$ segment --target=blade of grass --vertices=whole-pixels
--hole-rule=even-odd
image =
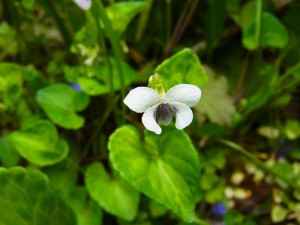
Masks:
[[[125,90],[124,73],[122,67],[122,51],[120,46],[119,39],[116,34],[113,28],[113,26],[106,12],[105,8],[102,3],[101,0],[94,0],[93,3],[93,7],[97,15],[96,17],[99,16],[99,18],[103,23],[109,39],[112,45],[113,51],[116,58],[117,69],[119,73],[120,77],[121,89],[121,99],[125,99]],[[122,115],[122,124],[124,124],[125,123],[126,109],[125,105],[121,103]]]
[[[54,19],[56,23],[57,27],[62,35],[62,36],[67,47],[68,49],[72,41],[72,37],[69,30],[68,29],[64,23],[61,17],[60,17],[52,3],[51,2],[53,1],[48,1],[41,0],[40,3],[48,12]]]
[[[260,160],[248,151],[241,146],[235,143],[228,140],[223,139],[219,139],[218,141],[223,144],[238,152],[242,154],[257,166],[266,172],[273,175],[273,176],[278,178],[288,185],[290,187],[298,191],[300,191],[300,186],[299,186],[293,181],[287,178],[283,175],[273,170]]]

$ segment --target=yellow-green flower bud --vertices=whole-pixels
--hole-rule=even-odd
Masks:
[[[165,94],[165,90],[161,79],[159,75],[156,72],[154,75],[150,76],[148,84],[148,87],[154,89],[158,94],[162,96],[163,95]]]

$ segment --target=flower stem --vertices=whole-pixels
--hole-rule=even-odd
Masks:
[[[113,109],[118,99],[119,99],[117,95],[108,105],[108,107],[105,112],[100,121],[97,127],[90,138],[87,142],[83,150],[82,159],[84,159],[88,152],[89,148],[97,137],[109,115]]]

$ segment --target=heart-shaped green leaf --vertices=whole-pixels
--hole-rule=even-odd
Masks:
[[[0,168],[0,224],[11,225],[39,225],[43,224],[52,225],[72,225],[77,224],[72,210],[63,200],[59,192],[51,187],[46,176],[40,172],[31,170],[26,170],[20,167],[15,167],[8,170],[3,168]]]
[[[197,154],[188,136],[182,131],[177,130],[174,126],[165,127],[161,135],[157,135],[151,132],[146,131],[145,136],[145,141],[142,140],[138,132],[134,127],[128,126],[123,126],[115,131],[111,136],[109,142],[110,158],[115,168],[122,176],[125,179],[135,187],[149,197],[162,204],[188,222],[193,221],[195,204],[197,199],[200,168]]]
[[[134,219],[136,215],[138,207],[139,197],[139,192],[122,179],[117,176],[113,178],[106,172],[104,166],[100,163],[94,163],[89,166],[85,174],[86,185],[89,193],[105,210],[121,218],[129,221]]]
[[[89,101],[89,97],[85,93],[81,93],[74,90],[70,87],[66,85],[62,84],[55,84],[57,85],[52,85],[42,89],[37,92],[37,98],[38,102],[44,110],[49,118],[54,122],[62,127],[69,129],[77,129],[83,126],[84,122],[84,118],[76,114],[76,111],[80,111],[84,109],[88,105]]]
[[[284,48],[287,44],[289,40],[288,32],[282,23],[272,14],[268,12],[263,12],[261,20],[261,29],[257,32],[257,27],[259,22],[253,18],[246,23],[243,29],[243,44],[246,48],[250,50],[254,50],[260,47],[269,47]]]
[[[207,82],[207,77],[204,69],[199,59],[195,53],[191,49],[185,48],[171,57],[166,60],[156,68],[156,72],[162,77],[163,83],[166,89],[170,89],[173,86],[184,83],[191,84],[201,87]]]
[[[112,23],[114,29],[117,34],[120,35],[126,30],[126,28],[133,18],[144,9],[145,9],[146,3],[142,1],[136,1],[128,2],[125,1],[121,2],[117,2],[107,7],[106,6],[106,11]]]
[[[9,140],[22,157],[26,159],[30,162],[39,166],[43,166],[50,165],[54,164],[62,160],[66,157],[69,148],[67,143],[63,140],[58,138],[56,127],[49,121],[43,120],[39,120],[18,131],[14,132],[9,136]]]

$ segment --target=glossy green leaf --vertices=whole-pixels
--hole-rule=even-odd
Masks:
[[[102,219],[102,211],[98,204],[97,204],[94,200],[87,198],[87,192],[85,188],[83,187],[74,187],[70,193],[69,196],[69,200],[74,211],[76,215],[78,223],[78,225],[101,225]]]
[[[122,83],[121,76],[117,69],[117,64],[115,58],[109,58],[109,62],[104,58],[102,63],[89,68],[88,67],[88,72],[89,76],[87,78],[86,73],[78,78],[77,82],[86,93],[90,95],[98,95],[105,94],[111,92],[111,80],[113,85],[113,90],[120,90],[122,87]],[[126,63],[122,62],[121,66],[124,74],[124,86],[128,86],[135,78],[136,74],[133,68],[132,68]],[[112,70],[110,73],[110,65]]]
[[[106,6],[106,11],[108,15],[108,16],[111,20],[114,29],[117,33],[119,35],[123,33],[126,29],[128,25],[131,21],[136,15],[144,10],[146,6],[145,2],[141,1],[134,1],[128,2],[125,1],[121,2],[117,2],[107,7]]]
[[[257,39],[255,31],[256,31],[257,21],[254,19],[248,21],[245,26],[243,30],[243,44],[246,48],[250,50],[254,50],[260,47],[269,47],[284,48],[288,44],[289,38],[288,33],[286,29],[282,23],[272,14],[268,12],[263,12],[262,15],[261,22],[260,37],[261,38]]]
[[[18,131],[13,132],[9,137],[9,140],[17,151],[19,152],[19,154],[30,162],[39,166],[43,166],[50,165],[54,164],[62,160],[66,157],[69,148],[67,143],[63,140],[58,138],[56,128],[51,122],[43,120],[39,120]]]
[[[83,126],[84,122],[84,118],[76,114],[76,111],[80,111],[84,109],[89,103],[89,98],[86,94],[78,92],[74,90],[70,87],[66,85],[62,84],[56,84],[44,88],[38,91],[37,98],[38,102],[44,110],[48,117],[54,122],[62,127],[69,129],[78,129]]]
[[[207,77],[204,69],[199,59],[195,53],[193,53],[191,49],[186,48],[177,53],[168,59],[167,59],[156,68],[156,72],[161,76],[164,85],[166,89],[170,89],[173,86],[184,83],[191,84],[201,87],[207,82]]]
[[[212,71],[208,69],[209,80],[207,84],[202,89],[202,96],[199,104],[194,108],[198,111],[206,115],[213,122],[217,124],[222,126],[231,124],[233,115],[235,111],[235,107],[231,98],[228,93],[229,91],[228,83],[226,77],[222,76],[216,78]]]
[[[9,142],[6,137],[1,137],[0,140],[0,159],[1,165],[5,167],[9,167],[17,165],[20,159],[20,155],[18,153]]]
[[[139,192],[118,176],[112,177],[106,172],[104,166],[100,163],[94,163],[89,166],[85,174],[85,178],[87,189],[90,194],[106,211],[123,219],[130,221],[134,219],[136,215],[138,207],[139,199]]]
[[[8,63],[0,63],[0,95],[2,92],[3,98],[3,102],[5,106],[5,108],[13,110],[17,107],[17,104],[22,93],[22,72],[21,68],[18,64]],[[1,99],[1,94],[0,96],[0,101]]]
[[[40,225],[44,224],[51,225],[73,225],[77,224],[73,212],[67,204],[63,200],[59,192],[51,187],[46,176],[40,172],[32,170],[26,170],[20,167],[15,167],[8,170],[6,169],[0,168],[0,212],[1,210],[0,219],[0,224],[7,225]]]
[[[198,191],[198,187],[200,168],[197,154],[188,136],[182,131],[177,130],[174,126],[165,127],[161,135],[157,135],[151,132],[145,131],[145,140],[140,137],[139,133],[134,127],[128,126],[123,126],[115,131],[111,136],[109,142],[110,158],[114,166],[121,175],[125,179],[135,187],[142,192],[159,203],[170,209],[186,221],[191,222],[194,218],[194,210]]]

